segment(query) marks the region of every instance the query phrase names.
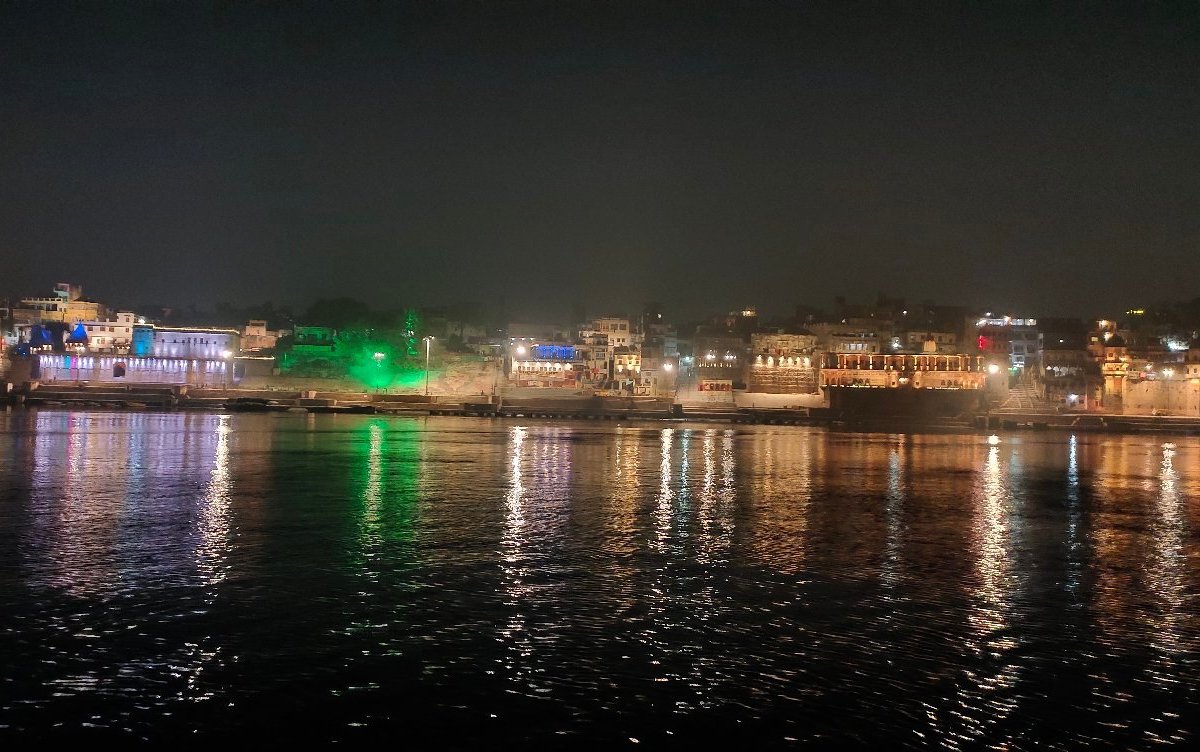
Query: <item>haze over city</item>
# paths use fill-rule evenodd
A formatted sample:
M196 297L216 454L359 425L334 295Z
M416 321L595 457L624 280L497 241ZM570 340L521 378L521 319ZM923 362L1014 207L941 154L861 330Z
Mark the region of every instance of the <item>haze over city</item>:
M89 293L108 300L201 305L269 300L301 307L317 298L345 295L423 305L506 296L533 314L563 314L573 305L625 311L656 299L683 318L754 302L769 314L859 291L1058 315L1094 315L1099 296L1116 311L1158 300L1193 297L1200 272L1200 62L1197 12L1193 4L957 7L815 4L697 7L686 3L358 4L8 3L0 13L0 117L6 128L0 151L0 294L20 296L63 279L86 280Z

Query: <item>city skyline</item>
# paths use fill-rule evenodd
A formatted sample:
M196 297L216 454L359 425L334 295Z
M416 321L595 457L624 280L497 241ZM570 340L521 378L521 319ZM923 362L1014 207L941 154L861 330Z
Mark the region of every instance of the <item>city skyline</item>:
M686 313L666 310L656 298L628 306L600 303L593 307L572 303L550 308L527 305L525 300L502 294L478 300L449 299L416 306L399 299L382 304L351 296L321 297L296 302L261 299L200 301L181 304L175 301L112 299L91 292L90 286L60 282L32 291L7 295L0 291L0 307L20 308L22 301L45 297L54 287L68 285L83 291L82 299L99 303L111 313L127 311L151 318L225 320L231 325L248 319L265 317L282 322L325 323L315 310L343 307L362 309L366 318L399 314L414 308L481 323L490 321L502 326L505 322L536 321L574 323L598 316L640 316L651 307L662 311L673 323L696 324L751 308L764 325L865 317L844 311L882 309L892 305L913 309L915 319L923 308L960 309L970 316L1067 318L1083 321L1128 317L1136 312L1182 316L1184 327L1191 326L1200 306L1200 294L1181 299L1142 301L1130 308L1097 301L1086 311L1047 313L1047 308L1036 306L1026 309L966 301L917 299L889 290L871 292L860 290L854 295L830 293L825 300L807 299L764 306L758 300L736 301L726 305L711 300L705 308L688 308Z

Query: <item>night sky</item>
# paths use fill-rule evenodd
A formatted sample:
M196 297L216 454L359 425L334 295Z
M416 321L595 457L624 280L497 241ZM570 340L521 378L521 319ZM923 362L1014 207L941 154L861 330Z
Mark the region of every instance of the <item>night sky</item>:
M381 4L41 2L0 4L0 294L45 294L56 280L83 283L89 295L115 303L306 303L318 296L353 295L381 306L505 299L510 310L528 313L636 309L646 300L660 300L676 318L755 303L768 312L789 312L796 303L828 304L834 294L872 300L877 292L1040 314L1091 314L1200 293L1200 3L1060 4L858 6L850 3L546 3Z

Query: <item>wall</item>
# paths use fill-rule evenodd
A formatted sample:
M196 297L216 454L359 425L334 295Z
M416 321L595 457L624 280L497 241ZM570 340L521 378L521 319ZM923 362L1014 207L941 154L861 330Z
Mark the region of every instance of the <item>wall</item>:
M751 337L751 353L755 355L766 354L775 356L784 355L809 354L817 344L817 336L809 334L795 334L753 333Z
M141 358L110 355L38 355L37 359L38 371L31 378L45 383L84 382L91 384L188 384L198 386L212 386L233 385L239 382L237 371L225 360L190 360L170 358ZM114 366L124 363L125 373L123 377L114 375Z
M237 354L240 350L240 334L233 330L179 329L155 328L151 355L162 358L186 358L216 360L223 359L226 352Z
M489 395L494 391L503 392L506 387L504 378L495 361L488 361L475 356L446 356L443 362L435 364L430 373L429 388L432 394ZM275 373L275 361L268 358L260 359L248 358L237 360L244 372L239 382L240 388L251 389L293 391L366 391L373 392L377 390L353 378L322 378L307 376L288 376ZM416 372L377 391L394 394L419 394L424 392L425 385L422 373Z
M757 355L749 370L747 391L775 394L810 394L818 392L818 369L812 366L811 358L793 358L777 360L770 356L765 359ZM804 367L806 361L811 365Z
M126 353L132 344L135 316L131 313L123 312L117 314L114 319L102 321L86 321L82 322L88 335L88 348L95 352L119 352Z
M1127 382L1123 402L1123 413L1131 415L1149 415L1154 413L1195 417L1200 416L1200 382L1176 380L1155 381Z

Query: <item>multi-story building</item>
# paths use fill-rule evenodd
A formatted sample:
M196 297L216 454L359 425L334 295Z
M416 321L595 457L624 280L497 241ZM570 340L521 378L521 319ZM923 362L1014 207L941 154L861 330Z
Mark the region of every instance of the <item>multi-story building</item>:
M616 348L632 346L632 337L629 318L612 316L593 319L580 329L579 335L582 340L600 334L607 336L607 346L611 354Z
M131 354L135 356L200 360L227 360L240 351L240 333L234 329L190 327L160 327L149 324L134 324L131 348Z
M922 329L906 331L893 337L893 350L898 349L907 353L925 353L928 349L928 343L932 342L935 353L952 354L961 352L957 333L949 331L938 331ZM896 342L900 344L899 348L894 347Z
M638 374L641 370L641 357L639 352L635 348L629 347L620 347L614 352L613 365L614 377L621 379L632 378L634 374Z
M1098 320L1094 328L1087 333L1087 339L1086 348L1091 358L1098 363L1105 360L1105 345L1117 332L1117 323L1112 320Z
M299 325L294 327L292 343L280 356L277 362L282 371L289 372L297 368L317 367L328 368L337 357L337 330L331 327L321 326L305 326Z
M780 394L814 394L818 387L817 368L819 359L816 352L817 336L804 328L793 332L770 332L751 334L751 351L752 355L746 387L750 392Z
M745 385L745 371L749 353L749 343L740 336L733 334L711 333L698 331L693 340L693 356L689 364L697 381L727 380L735 384Z
M1038 344L1038 322L1035 318L994 317L989 314L977 321L977 345L980 353L998 360L1007 360L1009 367L1017 371L1022 371L1028 366L1032 366L1037 362Z
M1183 372L1187 379L1195 382L1200 383L1200 338L1195 338L1189 344L1185 357Z
M640 350L643 371L662 372L672 372L679 359L679 338L675 328L664 321L662 312L652 303L643 314L640 326ZM670 380L674 381L673 373ZM658 380L663 383L663 377Z
M129 353L132 345L134 328L137 323L137 318L133 312L118 312L111 320L103 321L85 321L81 322L87 334L87 350L94 352L125 354Z
M820 374L821 387L825 389L831 408L854 412L861 411L879 415L894 414L948 415L976 408L981 403L987 385L988 369L984 356L961 354L861 354L841 353L828 355Z
M1112 335L1104 344L1104 359L1101 364L1104 387L1101 399L1103 408L1108 411L1120 412L1123 406L1123 397L1127 379L1138 372L1130 357L1126 343L1120 335Z
M1037 361L1032 370L1042 396L1049 401L1059 403L1069 408L1087 408L1100 404L1103 385L1100 366L1090 355L1088 325L1079 319L1046 318L1039 320Z
M51 296L22 298L13 310L13 316L15 324L28 326L34 324L57 322L72 324L79 321L96 321L106 317L106 309L101 303L82 299L82 287L68 283L57 283Z
M825 352L839 353L874 354L882 351L879 332L860 323L847 321L832 323L825 322L811 324L807 327L817 338L817 349Z
M573 344L559 342L555 343L521 344L515 343L511 348L509 360L509 379L513 385L523 387L548 387L571 388L578 386L584 375L586 370L582 351Z
M241 347L243 352L258 352L272 349L276 346L278 339L278 333L267 328L267 320L250 320L242 330L241 335Z
M4 341L7 336L11 335L11 307L7 299L0 299L0 341Z

